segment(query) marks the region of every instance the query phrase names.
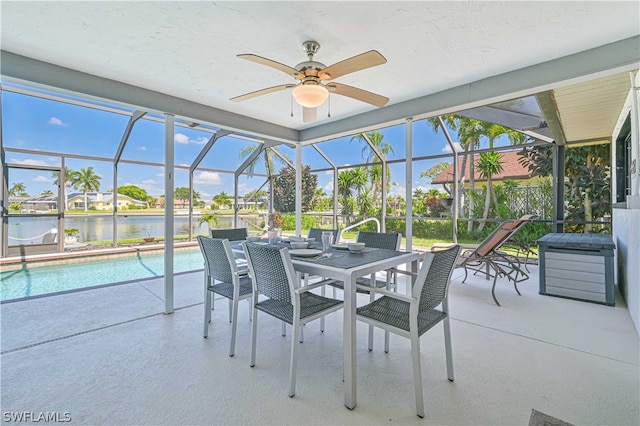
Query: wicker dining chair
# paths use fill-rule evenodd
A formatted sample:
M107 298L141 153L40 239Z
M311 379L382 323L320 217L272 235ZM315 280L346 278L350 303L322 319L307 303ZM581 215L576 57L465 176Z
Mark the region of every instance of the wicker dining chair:
M248 233L247 228L229 228L227 229L211 229L210 233L212 238L227 239L230 241L238 241L247 239Z
M314 228L310 228L308 233L307 238L314 238L316 243L321 243L322 241L322 233L325 232L332 232L333 236L333 238L331 242L331 244L335 244L338 234L338 229L330 229Z
M383 233L377 232L359 231L355 241L365 243L366 247L394 250L399 250L402 238L402 234L398 233ZM384 271L387 274L386 281L375 279L375 273L372 278L366 277L357 278L357 284L364 285L357 288L357 293L366 294L370 294L370 302L374 300L375 295L365 286L371 286L374 279L374 287L379 288L393 289L397 291L397 275L394 268ZM327 284L334 288L334 297L335 297L335 288L344 290L344 283L341 281L334 281ZM369 327L369 351L373 350L374 331L373 327ZM385 332L385 351L388 352L389 340L388 332Z
M386 289L372 288L370 292L382 294L383 296L365 306L358 308L356 314L357 319L370 325L380 328L411 340L411 347L417 415L422 418L424 414L424 400L423 396L419 340L422 335L442 320L444 327L445 347L448 379L453 382L454 378L448 304L448 292L452 273L461 250L458 244L446 249L427 253L418 274L410 297ZM441 305L441 310L436 308Z
M309 291L326 284L323 281L305 286L301 286L287 249L266 246L249 243L243 243L249 266L250 273L253 281L253 313L251 347L251 367L255 366L258 315L258 310L292 325L289 396L293 397L295 393L297 362L298 353L297 349L300 326L342 308L344 301L323 297Z
M204 326L203 337L208 337L208 330L211 319L211 311L214 306L213 295L217 294L229 299L229 320L232 326L230 349L229 356L233 356L235 351L235 341L236 337L238 305L240 300L249 299L253 296L252 283L247 270L239 270L236 264L229 240L198 236L197 239L205 261Z

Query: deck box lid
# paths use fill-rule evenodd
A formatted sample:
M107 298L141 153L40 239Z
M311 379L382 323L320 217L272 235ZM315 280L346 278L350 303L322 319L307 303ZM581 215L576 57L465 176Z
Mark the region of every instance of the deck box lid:
M551 247L558 248L591 250L604 249L615 249L615 245L611 236L606 234L580 233L581 234L563 233L550 233L537 240L537 245L540 247Z

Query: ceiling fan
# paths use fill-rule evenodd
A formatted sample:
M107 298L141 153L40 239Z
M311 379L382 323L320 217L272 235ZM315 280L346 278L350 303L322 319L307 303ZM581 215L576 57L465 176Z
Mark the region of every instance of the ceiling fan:
M283 90L293 88L292 96L303 108L303 118L305 122L315 120L317 107L323 104L331 93L349 97L381 108L388 102L388 98L365 90L331 81L341 76L368 68L386 63L386 59L379 52L372 50L352 57L327 67L323 64L312 59L318 51L321 45L314 41L305 41L302 45L303 51L308 55L308 60L300 63L293 67L253 54L242 54L236 55L240 58L268 66L283 72L297 79L297 84L285 84L262 89L229 99L234 102L239 102Z

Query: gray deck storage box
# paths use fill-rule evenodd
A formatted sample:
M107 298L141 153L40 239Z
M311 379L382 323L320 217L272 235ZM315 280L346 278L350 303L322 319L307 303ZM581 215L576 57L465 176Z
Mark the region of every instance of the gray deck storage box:
M614 277L613 260L615 245L610 235L596 234L575 234L553 233L545 236L538 240L540 270L539 274L540 280L539 295L551 295L604 304L612 306L615 304L614 291Z

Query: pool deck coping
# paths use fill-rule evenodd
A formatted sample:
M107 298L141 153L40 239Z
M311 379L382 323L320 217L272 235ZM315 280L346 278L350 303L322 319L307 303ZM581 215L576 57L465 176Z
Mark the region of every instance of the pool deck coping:
M15 256L0 259L0 266L11 265L28 262L41 262L57 260L70 259L85 257L97 257L109 255L153 251L164 251L164 243L158 244L144 244L131 246L112 248L103 248L91 250L87 250L50 253L27 256ZM174 243L174 249L187 248L197 246L197 241L187 241Z

